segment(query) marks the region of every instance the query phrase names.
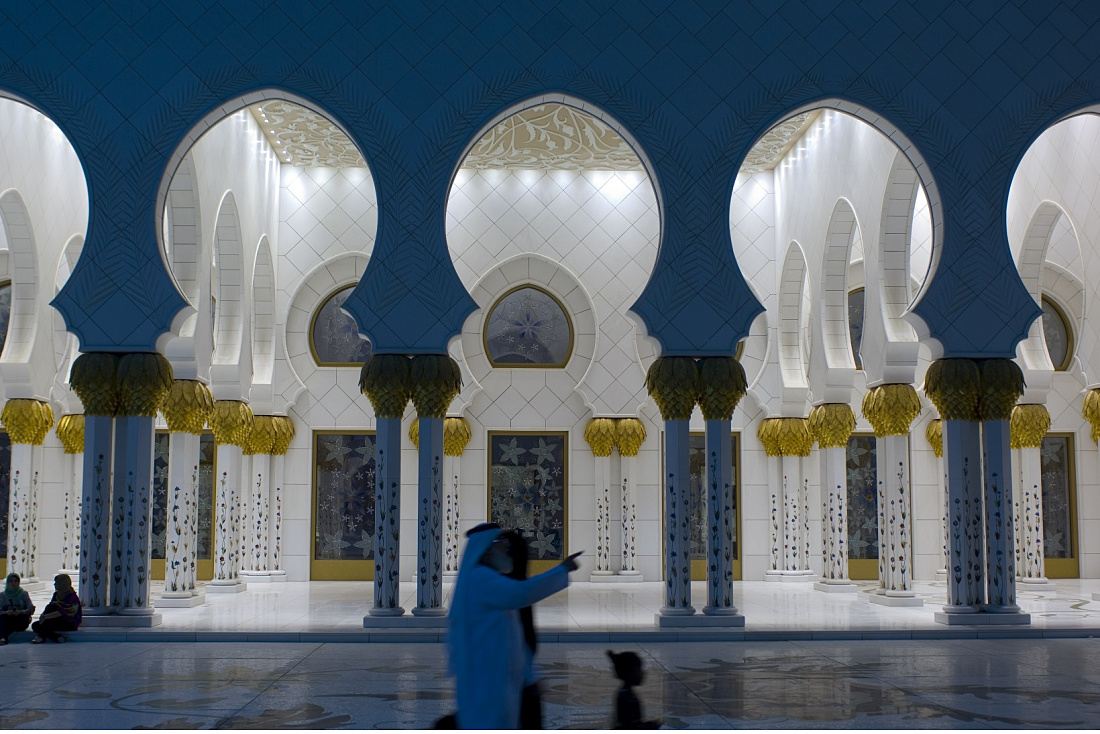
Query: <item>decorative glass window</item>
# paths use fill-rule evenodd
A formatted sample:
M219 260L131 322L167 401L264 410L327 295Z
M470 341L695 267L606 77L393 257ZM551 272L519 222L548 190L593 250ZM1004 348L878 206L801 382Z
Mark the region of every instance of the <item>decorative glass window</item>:
M1073 509L1074 495L1073 446L1072 437L1068 435L1048 435L1043 438L1040 451L1042 492L1044 559L1068 559L1074 557L1074 514Z
M564 367L571 355L573 347L573 327L562 304L551 294L535 286L520 286L506 293L491 308L485 323L484 337L486 354L493 367Z
M315 432L314 441L315 492L314 501L314 545L313 560L318 561L361 561L374 559L375 537L375 502L376 490L375 455L376 439L374 433L341 433Z
M513 433L489 432L489 472L490 480L489 503L489 520L518 531L528 540L531 561L556 561L564 558L566 545L567 435L563 433Z
M1049 357L1056 370L1063 371L1068 369L1073 357L1073 333L1068 320L1060 307L1052 300L1043 295L1041 301L1043 330L1046 347Z
M692 433L689 437L690 529L690 554L692 562L706 562L708 537L707 499L705 433ZM734 504L733 511L737 512L736 506L738 495L737 487L738 481L737 458L739 453L738 436L732 436L732 478L731 499ZM733 558L739 558L737 531L737 524L733 523L732 542ZM700 580L706 579L704 567ZM693 579L697 575L693 568Z
M330 295L315 313L310 328L310 346L315 360L319 366L359 366L369 359L372 353L370 341L360 335L355 320L340 309L356 286L351 285L343 288Z
M0 431L0 487L10 487L11 449L10 437L6 431ZM6 491L0 501L0 558L6 558L7 554L9 510L9 503Z
M166 556L167 525L170 512L169 481L170 432L157 430L154 441L154 463L152 505L152 542L151 559L164 560ZM215 446L212 434L205 433L200 436L199 455L199 477L195 559L212 560L212 525L215 467Z
M11 281L6 281L0 284L0 353L2 353L7 337L11 312L12 300L12 285Z
M856 368L862 370L862 361L860 353L864 322L865 291L862 287L848 293L848 323L851 346Z
M876 451L876 440L874 436L854 435L849 438L846 450L847 488L847 513L849 556L851 560L879 559L879 542Z

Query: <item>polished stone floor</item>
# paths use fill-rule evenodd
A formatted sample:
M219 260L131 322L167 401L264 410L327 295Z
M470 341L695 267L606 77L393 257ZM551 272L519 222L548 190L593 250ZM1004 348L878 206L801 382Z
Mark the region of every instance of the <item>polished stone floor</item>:
M668 728L1100 728L1100 639L933 640L676 643L617 644L616 649L634 649L644 659L648 677L640 691L646 716L663 719ZM425 728L453 708L453 685L443 671L444 646L438 644L306 643L73 642L63 645L12 644L0 649L0 728L79 729L167 728L308 728ZM546 728L602 728L611 723L614 682L604 644L558 643L540 645Z
M946 601L943 582L918 582L915 590L924 603L921 607L887 607L869 602L875 582L863 582L858 593L833 594L814 591L811 584L768 583L763 581L735 582L735 604L745 616L745 628L717 638L755 640L911 638L970 638L1007 634L1015 637L1100 636L1100 601L1092 601L1092 594L1100 591L1100 580L1058 580L1052 590L1030 591L1021 587L1018 597L1021 608L1032 615L1030 626L1011 628L946 627L932 618ZM410 630L402 637L393 636L402 630L387 630L385 639L363 628L363 618L371 605L372 587L363 582L291 582L278 584L250 584L245 592L231 595L207 594L204 605L188 609L161 608L162 624L149 630L82 630L84 639L145 639L151 635L161 641L237 641L260 640L292 642L362 641L384 639L442 641L442 630ZM663 585L658 582L612 585L579 582L538 605L537 622L547 642L614 641L641 642L700 638L698 629L680 633L656 628L654 616L663 603ZM415 584L402 583L402 603L407 611L415 605ZM693 602L699 610L705 603L705 587L698 581L693 586ZM48 591L31 595L41 610L48 598Z

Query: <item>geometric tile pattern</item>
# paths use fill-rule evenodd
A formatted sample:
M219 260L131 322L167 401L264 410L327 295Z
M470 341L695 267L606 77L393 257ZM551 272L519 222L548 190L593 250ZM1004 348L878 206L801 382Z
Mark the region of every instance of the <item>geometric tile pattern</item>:
M157 195L167 164L210 111L232 112L246 95L274 87L310 101L348 132L373 170L380 209L375 257L349 304L380 351L442 351L474 306L450 266L444 233L445 196L458 158L499 110L550 90L562 90L615 117L644 150L662 202L662 240L657 265L636 310L669 353L730 353L760 308L733 261L726 222L730 192L741 160L761 134L794 111L823 98L847 100L872 124L889 125L907 146L935 211L938 267L914 310L949 355L1011 354L1037 312L1018 278L1005 246L1004 203L1015 166L1031 140L1055 119L1100 97L1095 65L1100 56L1100 8L1088 1L1019 5L931 2L882 4L796 1L765 6L596 0L432 8L415 3L242 2L238 3L10 4L0 11L0 89L29 101L58 123L77 151L88 180L91 208L85 253L56 303L86 349L149 350L183 305L156 249Z

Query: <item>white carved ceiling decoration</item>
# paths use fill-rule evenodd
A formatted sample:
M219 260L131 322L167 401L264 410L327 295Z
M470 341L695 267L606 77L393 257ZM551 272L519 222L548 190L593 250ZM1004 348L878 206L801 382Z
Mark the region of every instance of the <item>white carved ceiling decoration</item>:
M756 143L748 154L740 169L743 172L754 173L773 169L806 132L821 114L821 110L814 110L787 119L767 131Z
M282 162L299 167L367 167L357 147L337 126L322 116L302 106L282 100L270 100L263 103L250 106L249 110L260 126L270 145Z
M498 123L477 142L463 163L464 168L482 169L499 168L537 170L642 170L641 162L627 143L603 121L575 108L560 104L542 104L522 111Z

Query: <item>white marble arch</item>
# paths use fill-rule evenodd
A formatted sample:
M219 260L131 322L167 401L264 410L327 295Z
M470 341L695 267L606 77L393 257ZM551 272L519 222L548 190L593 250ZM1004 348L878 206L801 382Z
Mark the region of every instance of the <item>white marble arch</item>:
M1017 252L1017 266L1020 276L1032 297L1039 304L1044 293L1049 293L1070 317L1075 334L1082 334L1083 319L1078 319L1077 314L1083 315L1084 288L1073 289L1074 276L1063 268L1047 261L1047 256L1055 226L1063 217L1068 222L1079 251L1080 241L1075 234L1077 230L1067 212L1054 201L1044 200L1034 209ZM1017 359L1025 375L1024 402L1045 403L1051 387L1055 370L1046 348L1042 317L1031 324L1028 335L1017 347ZM1048 291L1047 281L1051 282L1054 292ZM1080 363L1074 359L1080 370Z
M57 416L67 413L82 413L81 403L69 389L69 377L72 363L79 354L79 346L76 336L67 331L60 313L55 309L51 309L53 316L53 345L55 365L55 377L50 393L50 399ZM73 235L66 244L57 264L55 282L55 293L59 291L70 275L82 250L84 239L81 235Z
M806 286L806 262L802 246L793 240L788 247L780 273L778 294L779 312L777 331L778 354L781 378L781 416L806 417L808 409L809 387L806 368L807 358L803 334L804 324L804 293Z
M816 302L818 307L811 317L813 347L809 362L809 384L815 403L850 403L856 370L856 365L851 344L848 313L848 293L852 288L848 281L848 274L853 242L860 230L856 214L850 201L843 197L834 205L824 239L821 292Z
M596 415L612 415L601 404L598 387L585 382L596 351L598 329L591 299L578 277L560 264L544 256L531 253L512 257L486 273L472 289L471 294L479 308L466 319L461 336L451 342L449 353L464 367L464 387L452 403L450 413L457 414L469 411L478 417L511 386L527 404L519 413L531 413L530 422L534 423L534 413L540 413L545 425L556 423L547 411L536 408L532 401L547 387L560 404L572 399ZM563 306L572 324L574 337L573 350L564 368L510 368L492 367L484 350L483 331L491 306L508 291L522 285L538 286L553 295ZM636 416L641 404L626 415ZM562 426L572 426L574 417Z
M275 276L269 240L265 234L259 241L253 270L251 335L253 371L249 398L255 412L261 414L273 413L273 384L275 353Z
M8 272L12 285L11 307L7 337L0 359L0 375L3 381L3 395L4 399L21 398L45 398L51 376L44 370L36 370L33 363L41 322L38 300L38 246L26 203L18 190L10 189L0 194L0 219L8 245Z
M868 387L892 383L913 384L918 362L919 340L916 330L905 318L910 304L910 262L913 219L921 178L903 153L898 151L891 166L884 191L877 246L869 246L865 241L865 314L861 354ZM938 250L933 239L933 270ZM933 230L940 225L933 219Z
M310 328L313 316L327 298L335 292L358 283L369 261L369 256L358 252L341 254L322 262L306 273L295 290L290 294L288 310L283 323L285 355L278 355L278 344L275 345L276 355L285 357L275 362L275 413L287 412L297 401L319 371L335 375L334 380L340 379L344 372L354 372L354 380L358 380L359 368L320 368L314 360L310 346ZM286 374L281 373L280 365L286 365ZM361 398L362 403L366 403L366 398Z
M205 379L209 374L213 350L213 337L210 313L210 256L203 246L203 238L200 199L197 193L193 157L189 154L183 158L170 183L166 204L162 234L166 239L164 247L170 272L182 294L186 297L195 311L183 321L178 335L168 340L165 346L165 355L172 364L176 379Z
M213 242L216 267L212 271L212 287L216 300L214 326L214 347L210 374L211 386L215 400L238 400L246 398L252 377L251 340L244 338L245 329L250 322L250 299L245 286L247 276L236 200L232 191L227 191L222 198L217 215Z

